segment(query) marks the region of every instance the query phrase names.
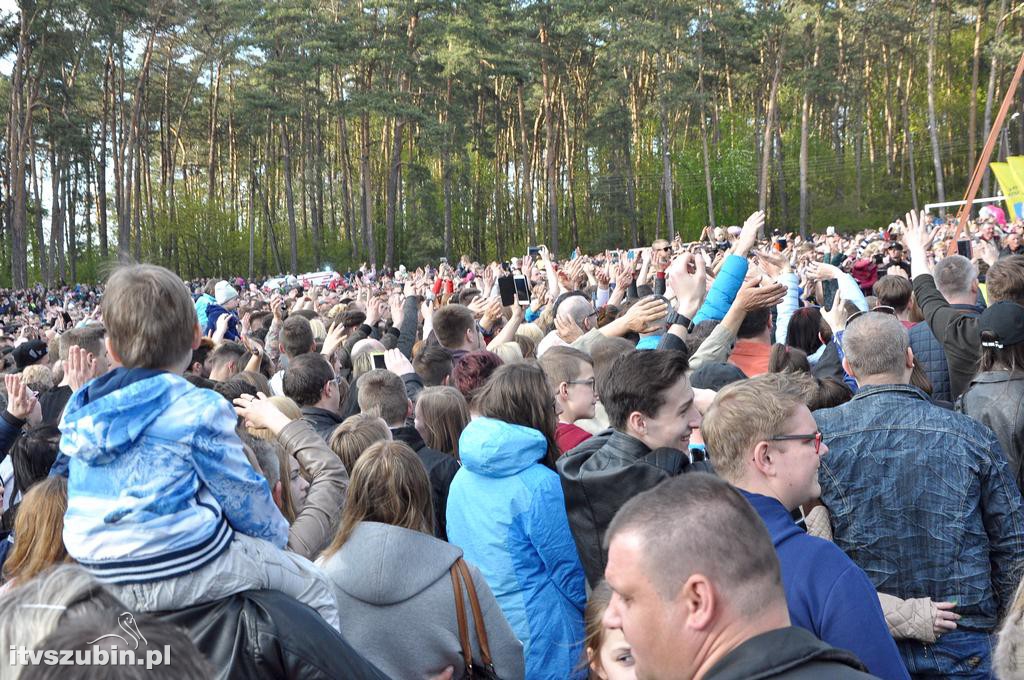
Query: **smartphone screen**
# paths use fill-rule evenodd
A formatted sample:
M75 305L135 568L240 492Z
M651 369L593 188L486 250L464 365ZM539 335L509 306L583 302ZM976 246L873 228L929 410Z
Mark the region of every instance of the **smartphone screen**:
M528 246L528 254L530 257L534 257L538 256L540 252L540 248L536 246Z
M373 364L375 369L385 369L386 367L384 353L382 352L375 352L372 354Z
M497 280L502 306L510 306L515 303L516 286L511 275L499 277Z
M969 259L972 259L972 245L970 240L963 239L957 241L957 250L958 254L963 256Z
M531 298L530 289L527 281L524 276L516 276L514 279L514 288L519 300L519 304L525 306L531 304Z

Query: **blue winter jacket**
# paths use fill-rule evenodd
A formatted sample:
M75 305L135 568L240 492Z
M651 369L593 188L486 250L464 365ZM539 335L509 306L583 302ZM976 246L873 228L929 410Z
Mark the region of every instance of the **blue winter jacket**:
M740 490L767 526L780 562L783 584L792 623L809 631L829 645L853 652L874 676L885 679L909 680L909 675L886 624L875 588L864 572L833 543L808 534L795 524L790 514L777 499Z
M239 321L237 315L227 310L221 306L214 303L208 306L206 310L207 318L207 322L204 328L204 335L210 335L216 331L217 321L221 315L229 315L228 326L224 338L230 341L238 341L241 337L238 329Z
M747 258L729 254L707 294L704 302L692 321L695 325L706 319L722 320L731 306L741 288L747 272L749 264Z
M204 293L194 302L196 310L200 329L205 329L207 325L207 311L209 306L214 305L216 301L213 296Z
M447 504L447 529L449 541L463 549L465 559L480 569L514 632L524 645L527 678L561 680L586 676L577 669L584 630L583 613L586 599L584 574L568 522L562 490L557 473L538 462L546 455L547 441L539 431L489 418L477 418L466 427L460 438L459 447L462 466L451 483Z
M100 580L111 583L149 582L182 575L211 563L227 548L235 530L285 547L289 526L273 501L267 482L249 464L235 431L236 416L230 404L217 393L195 387L176 374L151 370L118 368L94 380L72 395L62 419L60 449L69 459L68 502L63 535L68 554Z

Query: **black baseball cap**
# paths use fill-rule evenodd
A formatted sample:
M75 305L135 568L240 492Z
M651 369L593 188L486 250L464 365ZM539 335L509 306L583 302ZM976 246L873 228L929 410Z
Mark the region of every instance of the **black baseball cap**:
M47 343L41 340L31 340L19 345L12 351L12 355L19 371L39 361L47 355Z
M1024 306L1008 301L1001 301L993 304L985 309L979 317L979 329L982 334L982 346L1001 349L1024 342Z

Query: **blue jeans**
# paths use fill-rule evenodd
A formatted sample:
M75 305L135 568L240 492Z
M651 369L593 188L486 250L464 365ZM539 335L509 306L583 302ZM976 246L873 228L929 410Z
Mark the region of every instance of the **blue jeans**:
M915 680L938 680L942 678L957 678L975 680L988 680L994 678L992 670L992 653L994 642L991 636L986 633L959 630L944 634L934 643L930 644L909 640L898 640L897 646L911 676Z

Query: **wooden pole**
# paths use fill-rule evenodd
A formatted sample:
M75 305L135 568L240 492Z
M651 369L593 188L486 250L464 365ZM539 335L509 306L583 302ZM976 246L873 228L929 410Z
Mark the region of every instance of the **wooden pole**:
M1017 87L1024 72L1024 52L1022 54L995 119L984 147L979 157L966 193L964 199L965 203L960 208L957 227L954 237L950 242L948 254L952 255L956 253L956 242L964 231L971 213L972 206L993 150L1003 126L1004 121L1014 97Z

